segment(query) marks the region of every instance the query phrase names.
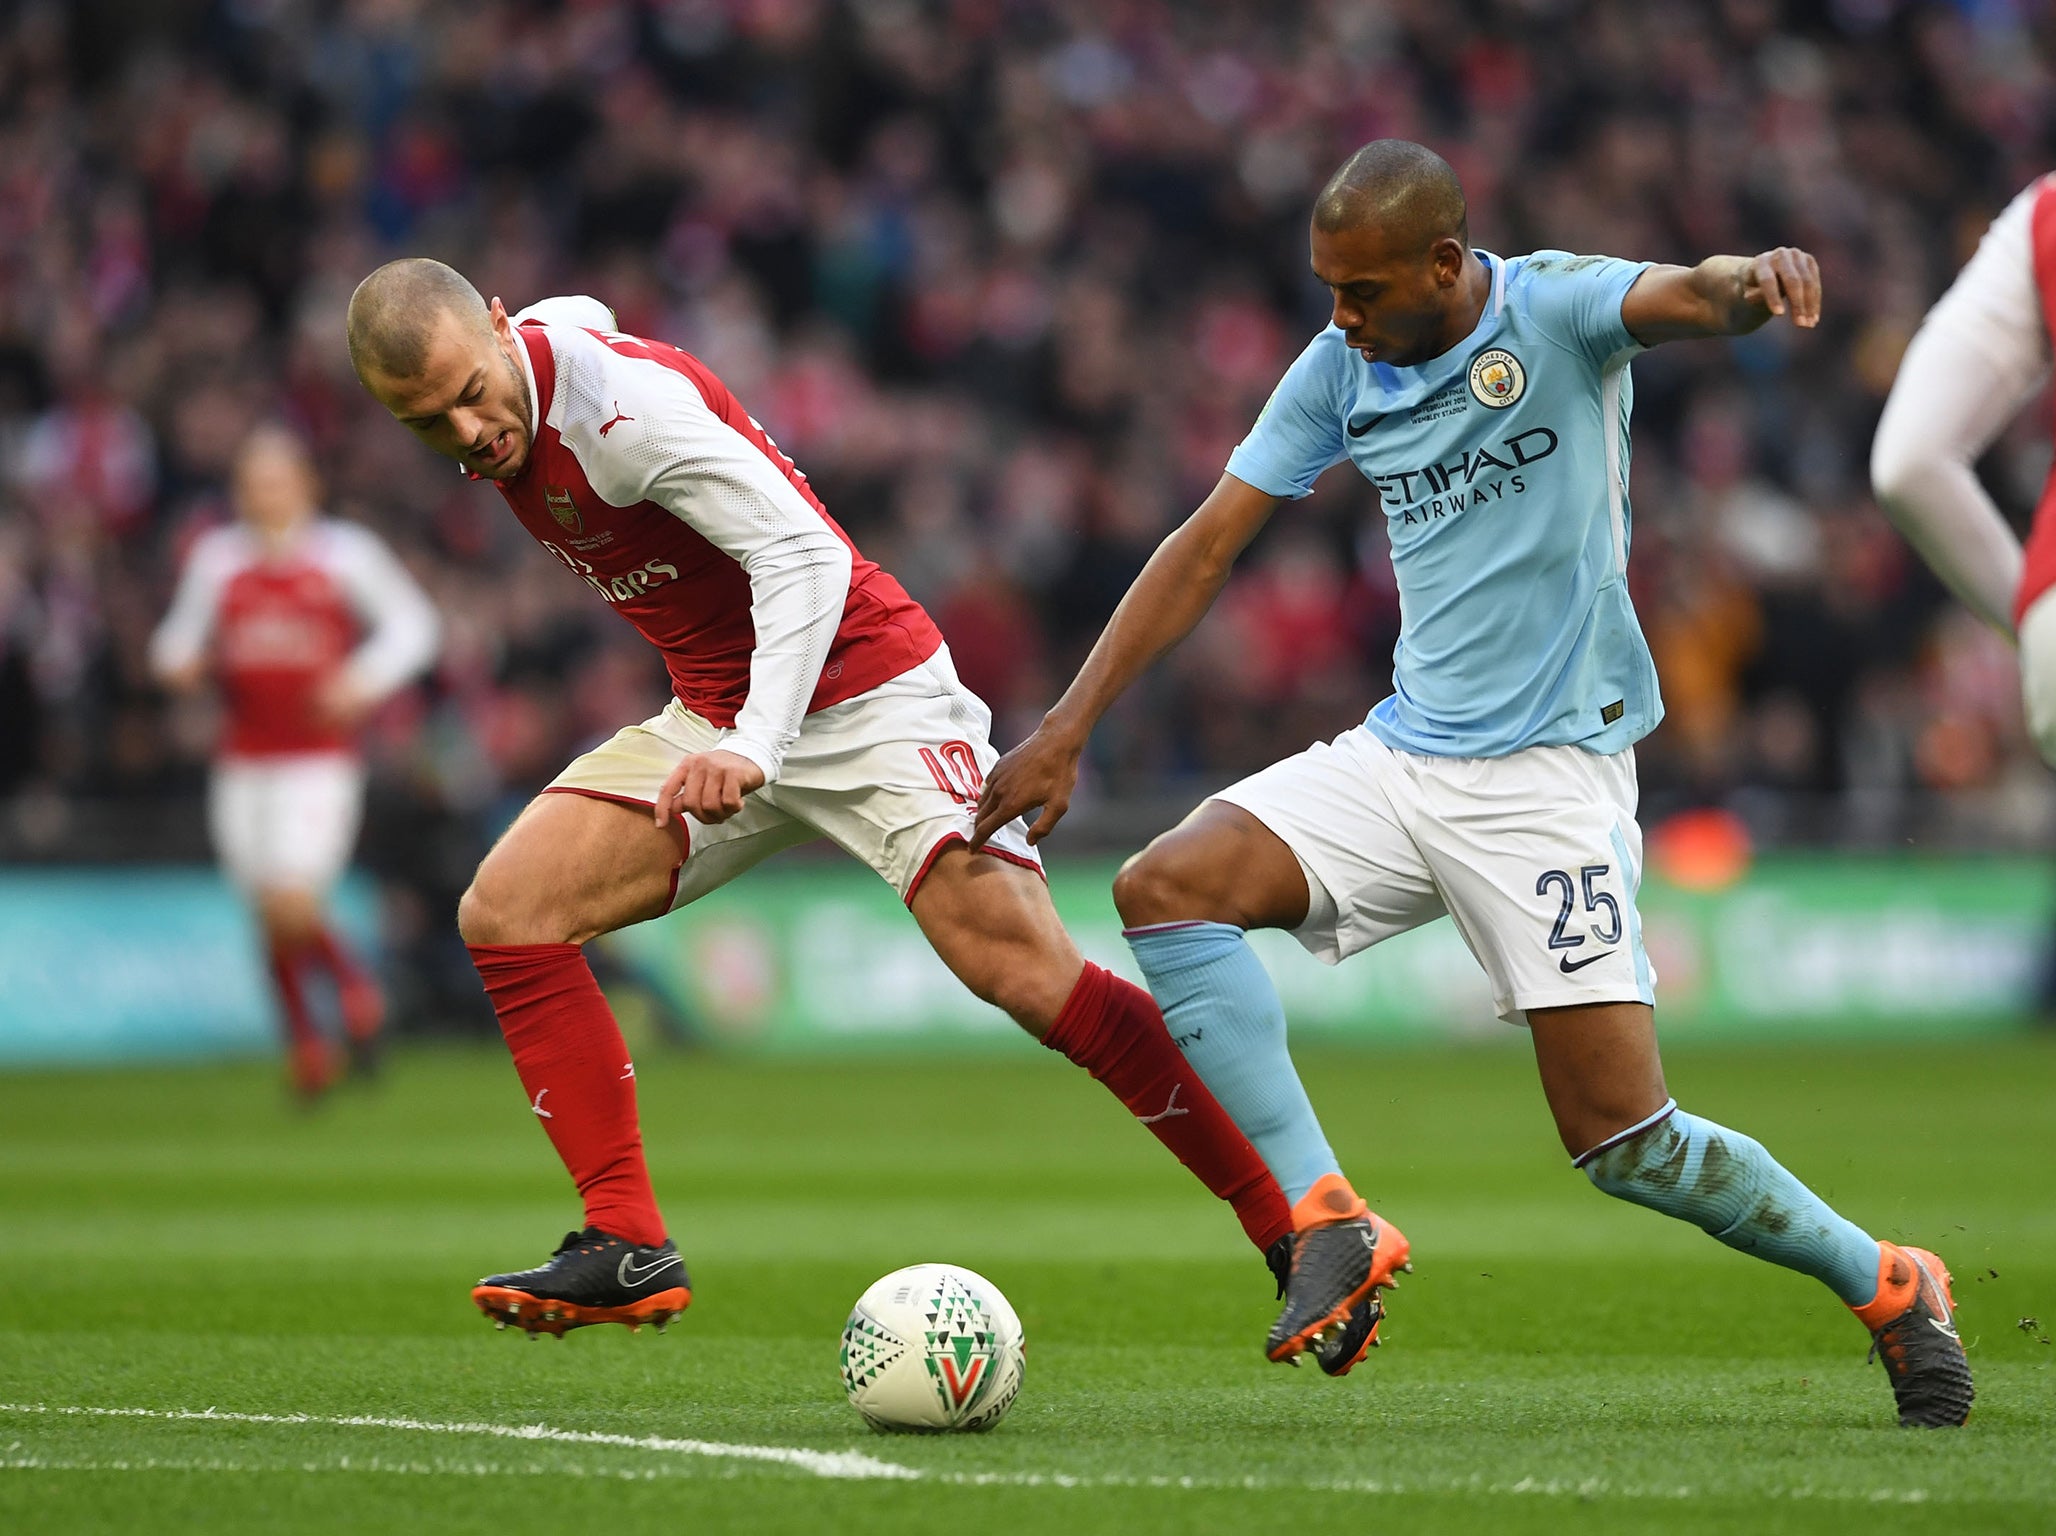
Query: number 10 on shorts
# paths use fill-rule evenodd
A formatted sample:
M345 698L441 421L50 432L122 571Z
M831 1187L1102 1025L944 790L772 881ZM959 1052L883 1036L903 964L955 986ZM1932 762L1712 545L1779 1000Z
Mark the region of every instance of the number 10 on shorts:
M1580 866L1575 880L1570 872L1558 869L1545 870L1537 879L1535 890L1538 896L1556 895L1561 902L1547 943L1551 951L1578 949L1586 943L1586 935L1567 931L1582 899L1582 912L1588 919L1603 913L1603 920L1588 921L1589 935L1603 946L1618 945L1624 932L1619 904L1612 893L1599 889L1597 883L1610 873L1612 865L1604 864ZM1571 962L1567 955L1563 963L1566 971L1586 962Z

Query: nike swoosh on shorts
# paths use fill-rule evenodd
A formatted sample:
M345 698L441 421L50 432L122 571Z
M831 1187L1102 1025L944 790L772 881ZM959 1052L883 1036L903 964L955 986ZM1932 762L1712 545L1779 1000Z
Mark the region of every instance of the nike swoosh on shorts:
M1559 959L1559 970L1565 974L1573 973L1608 957L1617 951L1609 950L1574 963L1567 954Z

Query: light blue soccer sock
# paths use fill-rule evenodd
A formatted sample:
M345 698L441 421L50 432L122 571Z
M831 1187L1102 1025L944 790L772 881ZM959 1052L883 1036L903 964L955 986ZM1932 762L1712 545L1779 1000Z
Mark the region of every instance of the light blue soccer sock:
M1611 1195L1693 1223L1727 1246L1822 1280L1851 1307L1866 1304L1876 1296L1879 1271L1878 1242L1831 1209L1752 1138L1678 1110L1673 1099L1655 1115L1575 1159L1594 1185Z
M1271 980L1240 928L1211 921L1159 925L1128 930L1125 936L1164 1015L1169 1032L1204 1083L1257 1150L1291 1204L1296 1204L1323 1175L1341 1172L1288 1053L1284 1009Z

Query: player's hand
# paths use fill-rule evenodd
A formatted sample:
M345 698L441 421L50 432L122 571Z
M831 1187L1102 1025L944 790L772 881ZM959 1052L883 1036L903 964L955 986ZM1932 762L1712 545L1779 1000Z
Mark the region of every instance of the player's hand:
M741 754L718 749L685 755L671 772L660 791L654 809L655 824L662 828L673 812L689 816L705 824L719 824L742 811L745 796L765 785L765 774L758 764Z
M1041 806L1041 813L1027 835L1033 845L1049 834L1065 814L1076 782L1084 742L1051 727L1046 720L1030 737L999 758L988 778L979 802L971 847L978 850L1000 829L1032 807Z
M356 726L369 712L374 701L345 673L338 672L327 679L317 690L314 700L315 710L322 722L330 727L347 729Z
M1812 253L1793 247L1779 247L1751 258L1743 277L1743 297L1746 302L1766 308L1771 316L1789 315L1792 323L1800 328L1812 328L1818 324L1821 307L1821 281L1818 263Z
M176 695L193 695L201 690L207 678L207 667L204 660L196 660L181 666L163 669L158 674L158 681L165 690Z

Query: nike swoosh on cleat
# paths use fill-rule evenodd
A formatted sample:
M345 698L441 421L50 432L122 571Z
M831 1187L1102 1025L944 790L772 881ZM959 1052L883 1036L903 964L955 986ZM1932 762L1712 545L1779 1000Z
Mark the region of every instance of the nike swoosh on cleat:
M1935 1330L1953 1339L1959 1339L1959 1335L1956 1329L1949 1323L1937 1318L1931 1317L1926 1319Z
M1559 970L1565 974L1571 974L1588 966L1609 957L1616 950L1609 950L1574 963L1567 954L1559 960Z
M634 1268L634 1255L624 1255L617 1269L617 1279L625 1288L633 1288L646 1283L650 1277L674 1265L682 1264L681 1255L673 1254L662 1257L657 1263L642 1269Z

